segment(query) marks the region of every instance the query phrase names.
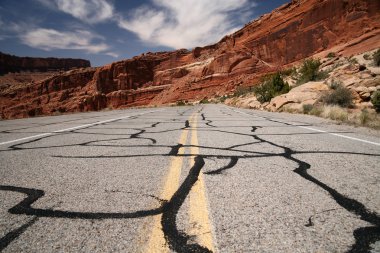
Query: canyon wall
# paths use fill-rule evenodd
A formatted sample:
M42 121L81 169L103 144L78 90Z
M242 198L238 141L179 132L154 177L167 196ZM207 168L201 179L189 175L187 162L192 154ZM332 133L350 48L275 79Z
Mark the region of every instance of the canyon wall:
M0 76L10 72L19 72L26 71L43 72L55 70L69 70L75 68L90 67L90 61L81 59L61 58L45 58L23 57L18 57L13 55L5 54L0 52Z
M216 44L204 47L197 47L190 51L183 49L171 52L147 53L127 60L116 62L100 68L68 72L53 77L45 81L17 89L0 90L0 106L3 118L23 117L60 112L96 110L107 108L119 108L143 105L157 105L175 102L180 100L189 101L223 95L232 91L238 86L255 85L263 74L274 71L312 56L325 55L331 51L343 57L380 47L380 1L366 0L305 0L287 4L251 22L238 31L225 37ZM47 85L50 89L41 89Z

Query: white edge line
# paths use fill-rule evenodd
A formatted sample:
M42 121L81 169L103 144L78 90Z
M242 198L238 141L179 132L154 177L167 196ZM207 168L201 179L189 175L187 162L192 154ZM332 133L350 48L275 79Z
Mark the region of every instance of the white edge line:
M368 141L366 140L357 138L344 135L335 133L331 133L327 131L317 129L309 127L293 125L293 124L291 125L301 128L307 129L313 131L324 133L348 139L361 142L378 146L380 146L380 143ZM236 110L230 108L231 110L236 112L258 118L262 118L263 117L253 115L243 112ZM292 123L287 122L286 123L290 124ZM264 117L263 119L265 119Z
M371 144L378 146L380 146L380 143L373 142L362 139L357 138L344 135L335 133L330 133L326 131L312 128L308 127L300 126L297 127L302 128L314 131L325 133L336 136L344 138L349 139L366 143Z
M100 121L94 123L82 125L76 127L68 128L60 130L53 131L52 133L45 133L37 135L26 137L14 140L3 142L0 143L0 145L4 145L13 143L26 140L31 139L53 135L57 133L60 133L75 130L84 128L97 125L111 122L123 119L132 118L130 117L138 116L150 113L161 111L165 110L163 108L162 110L158 110L150 111L133 115L126 116L118 118L108 120Z
M3 145L12 143L25 140L36 138L52 135L52 133L45 133L43 134L42 134L26 137L14 140L3 142L0 143L0 145Z

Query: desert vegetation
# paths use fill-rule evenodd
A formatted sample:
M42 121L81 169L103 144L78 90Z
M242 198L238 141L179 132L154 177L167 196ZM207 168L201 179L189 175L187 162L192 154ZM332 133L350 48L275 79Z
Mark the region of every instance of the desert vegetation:
M379 114L380 112L380 91L376 91L376 93L375 91L371 98L371 101L375 109Z
M364 109L360 110L354 109L352 92L339 81L332 81L329 86L330 90L323 94L316 104L304 104L302 107L302 113L334 120L340 122L358 126L364 126L376 129L380 129L380 116L373 110ZM380 108L380 91L378 91L373 94L371 101L378 113Z
M376 129L380 129L380 115L373 110L363 109L361 110L353 109L353 99L351 91L343 86L340 82L333 82L330 86L332 90L324 94L316 104L304 104L302 107L302 113L330 119L340 122L358 126L364 126ZM378 113L380 109L380 91L376 91L373 95L371 101Z
M324 104L329 105L335 105L340 106L345 108L352 107L353 105L353 97L351 91L342 84L341 82L333 81L330 85L331 91L328 92L323 95L320 99Z
M380 117L378 113L366 109L360 110L353 110L348 108L344 108L336 105L331 105L322 104L318 105L303 105L303 113L337 121L339 122L357 126L363 126L375 129L380 130Z
M379 70L376 64L376 59L380 59L380 49L361 54L344 57L332 52L327 52L326 57L322 60L310 58L305 60L297 67L293 66L282 69L276 73L264 77L259 85L251 87L240 87L236 89L234 94L221 97L220 101L228 104L246 108L274 111L283 111L293 113L302 113L330 119L343 123L359 126L364 126L380 130L380 87Z
M253 92L253 88L251 87L242 86L238 86L232 96L234 97L238 97L243 96L249 94Z
M206 98L203 99L198 103L203 104L208 104L211 102Z
M256 96L258 101L261 103L268 102L273 98L276 96L289 92L290 88L289 84L283 80L282 76L278 71L277 73L272 75L266 76L263 79L261 84L253 88L253 92L254 92Z
M176 105L179 106L185 106L186 104L187 103L182 100L180 100L176 102Z
M321 65L321 63L319 59L314 59L310 58L312 59L306 59L298 71L297 81L297 85L299 85L312 81L317 81L321 80L326 79L328 75L327 72L319 70L319 68Z
M373 55L373 62L375 66L380 66L380 49L378 49Z
M331 52L327 54L327 58L332 58L336 57L336 54L333 52Z

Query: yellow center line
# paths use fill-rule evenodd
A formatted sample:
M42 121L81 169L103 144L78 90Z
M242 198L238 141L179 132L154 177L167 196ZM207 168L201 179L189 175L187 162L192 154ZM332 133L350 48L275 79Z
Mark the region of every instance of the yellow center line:
M202 246L207 247L210 251L215 251L213 241L211 226L209 219L209 214L208 210L205 184L203 174L200 173L196 184L192 187L189 198L189 221L190 227L188 233L195 237L196 242ZM181 171L183 164L183 156L175 156L171 158L171 163L168 174L166 177L164 187L159 198L169 200L177 190L179 188ZM153 217L153 227L150 234L148 243L143 252L151 253L162 252L168 252L170 251L163 234L161 222L162 215L157 215ZM189 120L191 127L191 147L190 168L194 165L194 157L199 154L197 131L197 113L193 113ZM185 145L187 142L189 130L185 128L180 135L179 143ZM178 152L179 155L184 155L184 148L180 148Z
M208 205L206 194L206 188L203 174L201 171L198 177L198 181L193 186L190 193L189 200L189 211L190 231L190 235L195 235L196 240L199 245L206 247L215 253L211 225L209 218ZM199 154L198 142L197 131L197 114L194 114L193 119L191 123L192 130L191 131L191 152L192 156L190 162L191 168L194 164L194 157Z
M182 165L183 163L183 156L176 156L177 157L172 157L169 172L166 178L163 190L160 196L161 199L167 200L171 199L171 198L178 188L180 179ZM148 253L165 252L169 252L168 244L167 246L162 229L161 221L162 215L158 215L154 217L153 228L151 232L149 241L147 247L144 251ZM181 134L179 141L179 143L185 145L187 140L188 134L188 130L184 129ZM184 154L184 149L180 148L178 152L179 155Z

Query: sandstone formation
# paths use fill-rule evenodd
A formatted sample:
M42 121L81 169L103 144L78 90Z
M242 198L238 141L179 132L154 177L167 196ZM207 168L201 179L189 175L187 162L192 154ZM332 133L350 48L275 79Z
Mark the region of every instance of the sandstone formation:
M380 67L375 67L373 64L373 60L371 57L368 59L364 59L363 55L372 55L375 51L370 51L357 55L353 57L347 61L347 59L332 59L333 67L330 67L334 69L327 80L325 80L325 83L330 84L335 81L339 81L344 86L350 90L352 94L354 99L354 103L358 109L370 108L374 107L373 106L370 101L372 96L375 91L380 90ZM327 65L325 68L330 68ZM363 65L366 68L362 68Z
M314 82L310 82L297 86L295 80L291 77L284 78L294 87L287 93L274 97L270 102L261 104L256 98L254 94L250 93L244 96L230 98L225 101L226 104L244 108L258 109L272 111L290 111L303 112L303 105L320 105L322 96L331 91L333 84L340 84L349 89L352 94L354 106L356 110L366 109L374 111L373 106L370 100L373 93L380 90L380 67L374 66L372 56L375 51L370 51L350 57L338 57L322 59L321 70L327 72L329 76L325 80Z
M294 64L308 57L316 55L324 55L333 50L337 55L346 56L366 51L380 47L380 2L371 0L306 0L295 3L289 3L251 22L240 30L224 38L216 44L204 47L198 47L190 51L184 49L171 52L148 53L126 60L113 63L104 67L64 73L39 83L31 84L18 90L7 90L0 91L1 98L0 103L3 118L24 117L28 115L49 114L55 113L58 107L60 111L81 111L144 105L158 105L180 101L194 101L227 94L239 86L251 86L257 83L263 74L277 70L285 65ZM41 88L47 85L49 89Z
M289 93L278 96L272 99L267 107L272 111L276 111L285 106L285 105L294 107L291 109L302 109L302 105L309 104L314 105L321 96L325 91L329 90L329 87L323 82L310 82L303 85L293 88Z
M95 68L87 68L69 71L62 74L58 74L37 83L32 83L19 87L10 86L0 90L0 94L1 98L0 102L2 118L15 118L50 114L66 112L84 111L97 110L105 107L105 97L98 93L87 89L82 90L92 79L95 72Z
M7 54L1 53L0 51L0 75L6 74L10 72L19 72L26 71L43 72L55 70L69 70L75 68L90 67L90 61L81 59L61 58L43 58L23 57L19 57Z

